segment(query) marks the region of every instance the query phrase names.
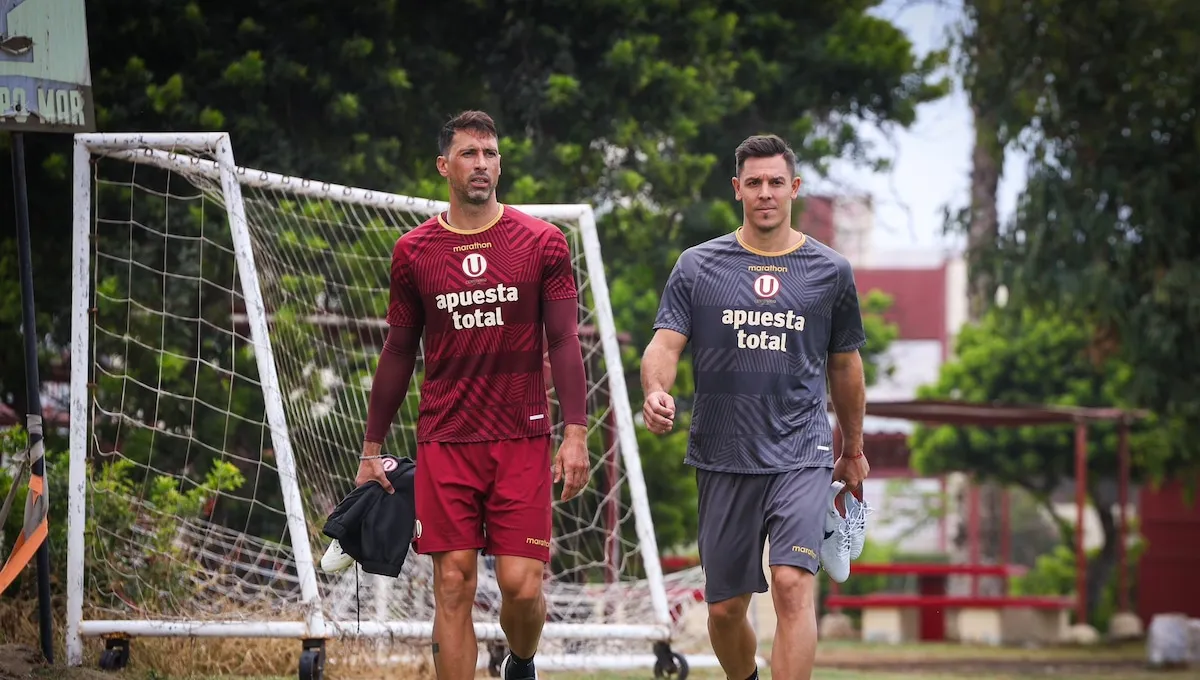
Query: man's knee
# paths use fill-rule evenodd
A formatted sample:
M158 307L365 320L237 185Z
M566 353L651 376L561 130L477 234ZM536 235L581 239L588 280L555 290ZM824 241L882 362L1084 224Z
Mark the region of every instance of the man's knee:
M746 619L751 595L743 595L708 603L708 611L710 624L719 628L724 628L738 625Z
M781 616L799 613L808 610L812 610L815 606L815 575L804 569L791 566L779 565L771 567L773 600L777 613Z
M541 561L530 558L507 555L498 555L496 564L497 582L503 601L513 603L533 603L542 598L544 565Z
M475 550L441 553L433 555L434 573L434 590L438 605L447 608L468 607L473 604L477 577L477 556Z

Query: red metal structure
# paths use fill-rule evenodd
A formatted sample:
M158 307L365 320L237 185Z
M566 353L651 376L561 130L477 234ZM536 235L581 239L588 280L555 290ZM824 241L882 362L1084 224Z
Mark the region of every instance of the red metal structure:
M1087 468L1088 424L1105 421L1118 423L1120 433L1118 451L1120 470L1118 479L1120 540L1118 544L1118 589L1119 605L1124 611L1130 609L1125 548L1128 525L1125 508L1128 502L1129 466L1128 428L1133 421L1147 416L1144 412L1111 408L1092 408L1031 405L1006 405L936 400L914 400L886 402L868 402L866 406L867 415L908 420L929 425L996 427L1011 427L1068 424L1075 424L1076 536L1076 564L1087 564L1084 546L1084 520L1087 503ZM1087 578L1086 569L1076 569L1076 622L1086 622ZM976 525L972 531L977 535L978 529Z

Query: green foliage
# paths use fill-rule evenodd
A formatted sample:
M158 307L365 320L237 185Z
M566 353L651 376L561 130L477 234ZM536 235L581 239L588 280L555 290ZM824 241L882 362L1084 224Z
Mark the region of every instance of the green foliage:
M435 172L436 135L446 116L465 108L484 108L500 123L504 168L500 199L512 203L590 202L596 206L616 325L634 338L625 351L631 376L649 336L658 294L682 249L730 230L741 221L729 184L734 146L749 134L770 131L788 136L806 168L820 172L833 156L881 167L885 162L856 132L863 120L886 126L911 124L918 106L948 91L938 72L946 55L918 59L900 29L870 13L876 2L762 5L738 0L699 0L687 4L628 0L550 0L518 12L497 3L466 3L450 15L432 4L371 1L353 4L242 2L185 3L119 0L89 6L90 59L101 131L227 130L239 164L315 179L445 199L445 181ZM69 201L69 139L30 139L31 197L40 331L53 339L52 357L69 337ZM311 275L274 281L278 337L301 362L314 329L303 323L304 296L324 286L323 274L354 254L388 252L397 225L382 225L377 239L350 243L306 243L286 229L278 233L279 249L313 267ZM130 405L152 403L165 428L194 427L201 445L187 464L205 466L222 451L256 461L267 447L257 426L172 398L158 404L149 389L130 395ZM131 375L166 392L191 393L234 413L262 413L261 394L253 383L153 355L129 363ZM662 543L671 545L689 536L689 492L679 478L682 438L645 444L644 462ZM132 318L133 332L185 357L202 351L214 367L236 366L238 375L252 379L257 375L246 348L184 322ZM201 296L175 281L137 288L117 270L97 277L113 299L188 302L206 322L228 331L228 300ZM0 400L20 403L19 297L11 286L0 297ZM136 463L153 459L172 471L184 465L179 452L157 440L121 433L121 449ZM173 268L214 281L233 281L228 262L175 250ZM198 215L147 203L137 217L185 228L198 223ZM164 244L119 233L131 242L130 258L162 264ZM375 358L359 356L344 366L328 367L346 381L371 375ZM15 281L15 239L0 238L0 273ZM361 399L334 399L339 417L363 419ZM868 355L879 356L889 335L870 319ZM279 507L277 485L258 483L253 495L265 504ZM110 323L125 319L119 305L100 299L96 306ZM331 396L313 372L311 383L293 386L308 396ZM250 513L248 504L221 504L223 513ZM128 196L116 188L101 200L128 204ZM388 450L410 451L410 442L392 439ZM354 301L382 314L381 299ZM219 227L205 235L224 246ZM301 458L301 476L318 474ZM97 389L113 389L112 381L100 378ZM630 399L641 400L635 379Z
M206 503L221 494L236 491L247 481L237 468L227 462L213 461L203 479L191 480L190 489L173 477L158 474L143 488L139 488L132 461L124 460L90 469L84 550L95 558L84 561L85 591L94 596L111 592L152 611L158 602L189 599L195 595L196 577L202 576L203 564L187 553L188 542L176 540L184 522L203 517ZM68 451L53 449L45 453L53 586L56 593L63 593L67 567ZM6 558L21 530L28 485L22 485L15 497L12 511L0 530ZM0 431L0 459L21 456L28 442L25 430L13 428ZM27 567L12 586L13 594L32 600L36 595L36 569ZM137 540L155 553L151 559L129 554L129 529L137 526L146 533ZM6 470L0 469L0 499L7 496L14 481Z
M1088 353L1093 329L1068 315L1045 315L1037 310L1006 308L994 308L977 324L964 326L957 339L955 357L941 367L938 380L918 390L918 398L1013 404L1114 407L1129 406L1128 393L1134 372L1128 364L1114 358L1094 363ZM1003 428L917 426L911 440L913 467L923 475L936 475L954 471L967 471L980 480L1024 487L1041 500L1074 473L1074 425ZM1133 429L1130 444L1136 480L1155 469L1174 469L1184 461L1159 448L1165 433L1156 418ZM1089 470L1094 480L1115 479L1117 468L1117 437L1115 425L1098 423L1089 425Z
M648 495L651 500L651 516L655 526L656 540L661 552L696 540L697 532L697 494L695 477L691 469L683 465L687 444L687 418L681 418L674 431L664 436L655 435L644 428L638 428L637 433L639 453L641 457ZM658 501L665 498L673 499L672 504Z
M1022 575L1010 579L1010 593L1015 596L1069 596L1074 594L1076 583L1076 561L1073 547L1059 545L1049 552L1037 558L1034 568ZM1119 609L1119 575L1114 569L1100 591L1099 601L1089 614L1089 623L1100 631L1107 630L1110 619ZM1126 583L1132 585L1137 583L1137 566L1148 544L1144 541L1137 541L1130 544L1126 557L1129 567L1126 573ZM1098 556L1099 550L1090 550L1087 559L1093 562Z
M1193 28L1200 20L1200 6L1188 0L1152 0L1082 4L1053 0L1021 4L979 0L972 3L981 48L971 52L970 85L985 108L993 104L1007 131L998 142L1015 145L1029 154L1028 183L1019 200L1016 218L1004 229L987 265L1012 292L1012 303L1037 309L1072 308L1093 322L1092 337L1102 351L1118 356L1132 368L1124 395L1131 402L1155 411L1166 421L1170 435L1162 442L1192 466L1200 463L1192 443L1200 434L1200 400L1192 378L1200 371L1194 340L1200 330L1200 299L1193 293L1200 284L1200 239L1192 226L1200 219L1200 201L1193 187L1200 161L1195 112L1200 102L1200 44Z
M871 290L860 296L860 306L867 343L860 351L864 364L865 381L868 386L874 385L880 378L890 377L896 368L886 361L885 355L890 345L899 336L899 327L894 323L887 321L884 316L895 300L891 296L878 290Z
M1089 407L1128 407L1134 370L1118 357L1098 358L1094 352L1095 327L1063 312L1050 313L1028 308L992 308L978 324L965 326L958 337L955 359L943 365L937 382L920 389L918 397L1009 404L1042 404ZM1074 428L1073 424L993 428L917 426L911 439L912 465L920 474L933 475L956 471L965 471L979 481L1022 487L1048 509L1051 493L1075 475ZM1118 471L1118 426L1110 423L1088 423L1088 490L1101 515L1105 548L1088 564L1089 579L1107 578L1117 535L1110 508L1115 499L1097 495L1102 484L1116 479ZM1134 483L1169 476L1191 464L1165 443L1175 435L1174 422L1155 417L1132 426L1130 435L1131 471ZM1088 602L1091 617L1100 614L1104 595L1097 582L1089 585ZM1068 543L1076 528L1054 514L1063 543Z

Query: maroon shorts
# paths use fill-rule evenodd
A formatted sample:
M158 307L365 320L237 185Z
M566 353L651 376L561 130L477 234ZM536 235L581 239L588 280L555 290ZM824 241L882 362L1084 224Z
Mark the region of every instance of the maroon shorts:
M414 485L415 505L418 530L414 541L417 552L427 554L459 550L483 549L487 554L522 556L549 562L552 516L551 439L547 436L530 438L468 443L426 442L419 444Z

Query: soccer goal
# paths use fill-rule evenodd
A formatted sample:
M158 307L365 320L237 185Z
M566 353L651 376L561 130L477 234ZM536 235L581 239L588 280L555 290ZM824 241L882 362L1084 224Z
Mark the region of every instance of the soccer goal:
M129 660L131 639L146 636L295 638L301 677L321 677L329 640L357 637L418 642L432 635L432 569L427 558L411 553L399 579L370 576L356 569L328 575L317 564L329 541L320 531L329 512L353 486L373 371L386 331L390 255L396 238L445 207L444 203L238 167L227 134L83 134L75 137L67 656L72 666L82 664L85 638L104 638L100 666L119 669ZM591 484L579 498L555 504L552 561L547 571L548 615L539 662L541 668L653 667L655 676L687 676L687 661L669 646L681 612L696 602L695 572L664 578L660 564L595 222L588 205L515 206L563 228L573 251L580 298L579 318L589 385ZM478 638L489 646L480 659L495 671L504 637L498 623L499 597L490 559L481 556L475 619ZM414 429L421 362L385 450L416 459Z

